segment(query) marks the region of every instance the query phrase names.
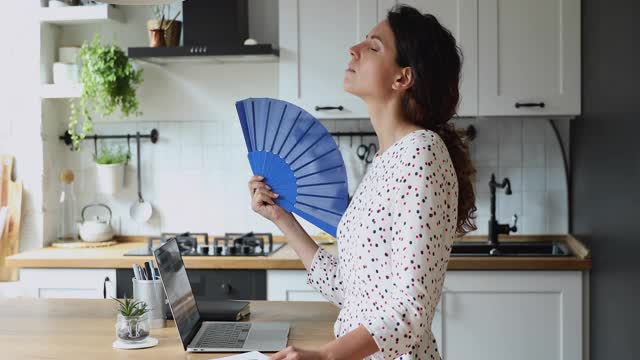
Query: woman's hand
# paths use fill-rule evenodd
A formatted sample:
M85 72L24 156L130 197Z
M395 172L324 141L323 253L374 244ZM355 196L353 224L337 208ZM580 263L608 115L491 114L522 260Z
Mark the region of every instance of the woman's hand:
M270 187L263 182L264 177L260 176L252 176L248 184L251 197L251 204L252 210L275 223L286 216L293 216L272 201L280 195L272 192Z
M292 346L288 346L288 347L275 354L272 355L268 358L271 360L328 360L329 358L325 353L317 351L308 351L297 348Z

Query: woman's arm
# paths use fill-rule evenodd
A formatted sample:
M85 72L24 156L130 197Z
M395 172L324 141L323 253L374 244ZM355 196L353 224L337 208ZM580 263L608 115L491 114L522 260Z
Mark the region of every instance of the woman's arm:
M288 216L283 216L279 219L275 221L276 226L280 229L286 238L288 243L295 251L302 261L307 271L310 271L313 259L319 247L315 242L302 227L292 214L288 212Z
M249 190L252 197L252 209L258 213L276 224L286 237L289 244L299 256L307 270L307 280L308 284L320 291L326 298L337 306L342 308L343 297L342 282L337 259L316 244L298 222L292 214L287 212L275 203L273 199L277 198L279 195L272 192L270 187L263 182L264 178L260 176L252 176L249 182Z
M270 360L299 359L302 360L343 360L362 359L377 352L378 348L375 342L369 333L363 326L359 327L341 337L326 344L318 351L309 351L290 346L283 350L269 357Z
M276 224L286 237L289 243L294 249L303 262L304 265L307 270L307 283L321 293L324 297L335 305L341 308L343 304L343 291L342 278L337 258L327 252L316 244L305 231L293 215L289 214L291 216L284 216Z

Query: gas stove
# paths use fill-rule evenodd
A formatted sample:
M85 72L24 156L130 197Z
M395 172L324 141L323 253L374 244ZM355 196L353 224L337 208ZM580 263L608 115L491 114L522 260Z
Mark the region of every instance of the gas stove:
M172 239L176 239L182 256L267 256L273 253L282 247L284 243L273 243L272 233L227 233L222 237L214 237L211 243L208 234L204 233L196 233L186 232L184 233L162 233L160 237L149 237L147 240L147 246L142 248L135 249L124 254L126 256L153 256L153 250L157 248L167 241Z

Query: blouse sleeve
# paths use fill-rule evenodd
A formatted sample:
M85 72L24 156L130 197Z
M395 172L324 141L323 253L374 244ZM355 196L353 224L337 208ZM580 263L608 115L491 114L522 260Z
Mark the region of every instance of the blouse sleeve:
M385 359L393 359L412 350L424 334L428 333L432 318L439 299L450 252L450 238L455 230L456 219L450 217L448 209L458 205L449 202L457 200L456 183L450 172L454 171L444 144L435 142L431 144L411 145L400 164L395 187L396 193L392 199L393 209L392 234L390 260L392 264L391 280L393 285L391 296L380 299L380 307L378 311L370 315L362 325L369 331Z
M318 247L313 259L309 270L307 274L307 283L321 293L328 300L340 308L343 306L343 284L338 261L336 257L325 251L322 247Z

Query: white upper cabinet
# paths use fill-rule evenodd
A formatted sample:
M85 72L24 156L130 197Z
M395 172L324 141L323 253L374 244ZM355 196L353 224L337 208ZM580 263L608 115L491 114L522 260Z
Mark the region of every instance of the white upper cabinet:
M362 41L370 30L376 23L376 0L360 0L354 1L332 0L317 1L311 0L279 0L279 42L280 46L279 85L279 95L281 99L289 101L302 107L317 118L368 118L366 106L362 100L344 91L343 86L343 79L350 60L349 48ZM326 107L333 107L338 109L322 109Z
M571 116L580 115L580 0L405 0L400 2L436 16L441 23L452 32L462 50L463 60L460 89L461 98L457 116L551 116ZM279 97L301 106L318 118L364 118L369 116L361 99L346 93L343 89L344 72L350 60L349 47L363 40L372 27L386 17L386 12L396 4L395 0L318 1L306 0L280 0L279 7L280 68Z
M463 53L463 63L460 88L460 101L458 109L458 116L476 116L478 112L478 92L477 58L478 54L477 39L477 22L478 16L477 0L404 0L399 2L414 7L421 12L434 15L442 25L451 31ZM378 0L378 21L385 19L388 11L399 1L389 0Z
M478 32L479 68L479 116L503 115L578 115L580 111L580 0L479 0Z

